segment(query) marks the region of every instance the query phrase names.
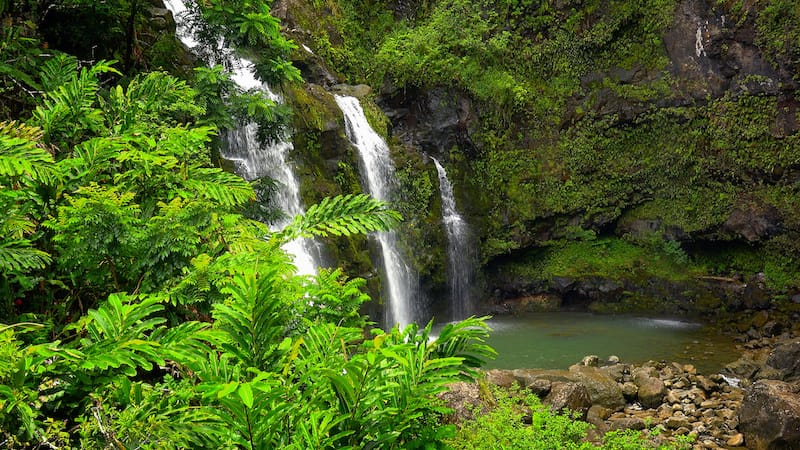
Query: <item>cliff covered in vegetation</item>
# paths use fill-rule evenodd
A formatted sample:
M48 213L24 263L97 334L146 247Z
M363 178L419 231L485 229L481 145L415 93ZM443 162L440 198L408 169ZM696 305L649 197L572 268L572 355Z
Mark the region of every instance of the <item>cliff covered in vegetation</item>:
M476 0L417 2L331 0L326 2L284 0L273 8L294 40L307 46L293 56L308 83L329 87L340 82L371 85L373 98L392 123L388 130L401 166L413 168L403 186L406 200L428 208L404 210L419 236L437 236L435 173L427 155L446 161L460 204L478 236L485 289L499 299L549 291L580 303L624 300L612 308L680 312L767 306L772 295L794 295L800 283L800 262L797 258L800 227L800 145L798 141L798 59L800 55L800 12L794 2L783 0L750 2L686 0L614 1L521 1L483 2ZM431 256L418 263L432 286L441 285L443 259L432 238L411 239L411 254Z

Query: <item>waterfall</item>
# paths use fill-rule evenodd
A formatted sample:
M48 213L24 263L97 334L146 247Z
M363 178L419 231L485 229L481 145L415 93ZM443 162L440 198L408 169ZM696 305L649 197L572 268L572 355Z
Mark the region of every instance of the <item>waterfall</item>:
M432 158L437 171L439 182L442 204L442 220L445 230L448 245L447 250L448 264L447 268L450 293L450 304L452 319L461 320L467 317L472 311L471 289L474 276L474 253L471 249L468 224L457 211L452 186L447 176L446 170L437 159Z
M367 186L368 193L378 200L391 201L397 182L394 166L387 144L370 126L357 98L337 95L335 99L343 113L346 127L346 135L359 152L361 173ZM414 321L415 317L413 303L414 298L418 295L418 282L416 274L404 260L398 249L398 237L395 231L374 233L381 251L384 278L384 296L389 306L386 319L388 325L398 324L404 326Z
M299 183L288 157L293 148L291 141L285 136L279 140L262 145L257 138L257 126L251 123L224 134L224 140L227 145L221 151L221 156L234 163L237 174L249 181L266 176L276 181L278 187L277 192L273 194L273 199L287 217L269 224L273 229L280 229L287 225L293 217L304 212L299 192ZM231 79L241 88L247 90L257 89L267 94L270 99L277 103L282 103L282 98L273 92L257 78L251 61L236 56L232 49L223 49L223 54L230 55ZM298 239L285 245L284 249L292 255L299 274L304 275L315 274L321 254L319 243L310 239ZM179 38L188 48L193 49L198 46L198 42L194 39L186 21L187 8L184 0L165 0L165 5L172 13L175 19Z

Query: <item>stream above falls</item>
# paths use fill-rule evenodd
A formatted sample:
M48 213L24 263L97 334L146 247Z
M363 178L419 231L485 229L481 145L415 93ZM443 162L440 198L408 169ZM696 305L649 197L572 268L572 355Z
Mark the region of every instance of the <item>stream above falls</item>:
M618 315L600 315L582 312L549 312L494 317L488 323L493 330L487 342L498 352L497 358L487 364L486 368L510 369L521 368L564 369L580 361L585 355L598 355L602 361L613 355L618 356L623 363L641 363L651 360L664 360L694 365L703 374L717 373L727 364L737 359L741 354L735 347L734 336L708 326L686 321Z

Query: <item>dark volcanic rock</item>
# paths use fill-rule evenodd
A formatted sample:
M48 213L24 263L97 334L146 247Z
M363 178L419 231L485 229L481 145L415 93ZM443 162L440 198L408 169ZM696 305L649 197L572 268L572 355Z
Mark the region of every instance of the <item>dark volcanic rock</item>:
M800 379L800 340L794 342L786 343L778 346L771 352L767 360L767 364L772 367L781 371L784 380L795 380Z
M746 447L753 450L780 449L795 449L800 448L800 385L787 383L775 380L762 380L755 383L746 393L739 414L739 429L744 435Z
M592 401L588 391L585 387L580 384L571 382L557 382L552 384L551 392L545 397L544 402L549 405L553 411L563 411L567 410L579 413L581 418L585 418L589 409L592 405Z
M661 404L664 397L667 393L667 389L663 381L658 378L652 377L645 377L638 380L636 383L638 387L638 397L641 404L647 408L655 408Z
M779 212L773 207L761 205L739 205L731 212L723 225L723 231L730 233L736 236L740 237L749 242L756 242L774 235L781 231Z

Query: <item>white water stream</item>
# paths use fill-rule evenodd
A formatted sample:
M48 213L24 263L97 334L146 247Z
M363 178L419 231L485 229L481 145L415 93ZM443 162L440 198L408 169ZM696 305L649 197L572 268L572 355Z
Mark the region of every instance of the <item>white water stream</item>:
M222 149L221 156L235 164L237 174L249 181L266 176L276 181L279 186L273 198L287 217L270 224L273 229L280 229L286 226L293 217L304 212L299 192L299 183L288 157L293 148L292 142L285 137L277 141L262 145L257 138L257 126L251 123L226 133L224 137L228 147ZM270 99L277 103L281 103L282 99L256 77L251 61L237 56L232 49L223 48L223 54L228 55L232 80L241 88L247 90L255 89L266 93ZM298 239L285 245L284 249L292 255L299 274L304 275L315 274L320 261L320 247L316 241L308 239ZM175 19L179 38L189 49L193 49L199 45L193 36L187 21L187 8L184 0L164 0L165 5L172 13Z
M378 200L387 201L391 200L397 182L394 165L387 144L371 127L358 100L353 97L336 95L335 99L344 116L347 136L351 142L357 149L360 157L361 173L367 186L368 193ZM388 304L386 321L389 326L398 324L402 327L414 321L415 317L414 303L419 291L417 275L405 261L398 249L398 237L394 231L375 233L381 253L383 269L384 295Z
M469 226L457 210L452 185L447 176L446 170L437 159L432 158L436 167L438 176L442 203L442 220L445 230L447 242L448 270L448 282L450 290L450 305L452 320L464 320L472 311L472 305L471 290L474 277L474 254L471 250Z

